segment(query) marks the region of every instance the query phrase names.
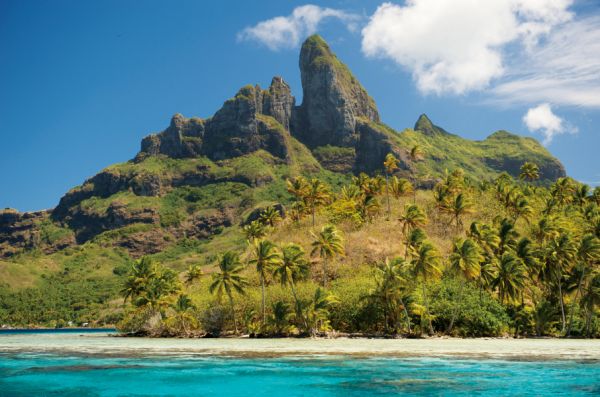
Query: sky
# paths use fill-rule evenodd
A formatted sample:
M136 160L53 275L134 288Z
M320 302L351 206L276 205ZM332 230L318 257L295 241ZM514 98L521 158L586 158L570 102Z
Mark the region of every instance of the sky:
M71 1L0 0L0 206L29 211L55 207L63 194L111 164L134 158L143 137L166 128L173 113L208 118L244 84L268 86L273 76L281 76L290 84L298 105L302 98L297 56L302 40L314 32L322 35L341 60L346 63L376 101L383 121L397 130L412 127L420 114L425 112L440 127L470 139L483 139L498 129L536 138L564 163L569 176L593 185L600 185L600 0L411 0L390 2L366 0L311 1L139 1L135 0Z

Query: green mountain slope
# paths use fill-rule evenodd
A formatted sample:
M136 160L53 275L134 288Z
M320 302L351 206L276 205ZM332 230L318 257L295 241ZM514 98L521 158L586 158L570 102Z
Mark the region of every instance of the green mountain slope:
M425 115L421 116L413 129L397 132L381 122L375 103L358 81L319 36L311 36L302 46L300 61L303 89L303 103L297 106L288 86L280 77L275 77L267 90L256 86L245 86L209 119L187 118L177 114L163 132L143 138L140 152L131 161L110 166L65 194L56 209L34 213L19 213L13 210L0 211L0 278L7 299L26 299L11 294L20 291L34 300L43 290L60 300L60 319L111 318L122 277L133 260L144 255L151 255L170 268L182 271L192 264L209 262L226 249L244 249L246 243L240 224L251 214L277 202L286 206L292 201L285 184L286 179L298 176L317 177L336 189L359 172L382 173L384 156L393 152L400 161L397 175L408 177L427 188L449 171L461 168L474 180L490 180L505 171L515 176L525 160L539 165L542 179L553 180L564 175L564 167L535 140L500 131L481 141L469 141L435 126ZM423 149L424 157L414 162L408 154L416 144Z

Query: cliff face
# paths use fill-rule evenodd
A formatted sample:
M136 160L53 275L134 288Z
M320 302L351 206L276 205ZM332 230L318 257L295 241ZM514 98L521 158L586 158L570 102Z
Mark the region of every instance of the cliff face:
M187 119L180 115L174 116L169 127L164 132L144 138L139 158L162 154L175 158L189 158L205 156L213 160L221 160L245 155L262 149L285 161L289 161L289 136L294 137L313 151L323 167L335 172L377 172L386 154L392 152L400 159L401 172L412 174L418 172L418 167L411 162L408 154L412 145L421 141L435 151L442 148L445 153L433 158L441 165L433 169L463 164L467 167L485 169L485 173L506 171L517 176L520 165L530 157L539 163L542 179L552 180L565 175L563 166L539 145L527 143L520 137L504 142L509 146L515 147L517 151L502 150L486 141L477 145L448 132L435 124L423 113L412 128L421 136L414 142L382 123L374 101L350 70L339 60L320 36L314 34L302 44L299 63L303 93L303 103L297 107L288 85L279 77L274 77L269 88L263 91L259 86L245 86L211 118L204 120L196 118ZM479 161L472 162L463 152L466 147L482 153L472 153ZM455 156L459 161L444 161ZM422 173L435 175L430 169Z
M320 36L315 35L308 38L303 44L300 55L300 67L303 92L303 104L297 108L293 134L310 147L314 147L326 145L341 146L355 146L360 138L356 127L358 119L364 119L375 122L379 122L379 115L375 103L351 72L333 53L327 44Z
M174 115L169 127L160 133L151 135L143 139L139 157L162 154L175 158L186 158L204 156L217 160L235 157L254 152L260 149L266 150L278 157L284 159L288 156L285 133L289 128L295 101L288 86L281 77L274 77L268 90L263 90L258 86L246 86L240 89L234 97L226 101L213 117L206 120L195 118L187 119L179 114ZM265 119L262 115L273 119Z

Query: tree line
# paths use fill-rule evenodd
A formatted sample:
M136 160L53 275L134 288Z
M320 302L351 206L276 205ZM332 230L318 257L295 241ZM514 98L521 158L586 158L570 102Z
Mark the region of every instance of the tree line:
M135 261L121 293L131 306L119 327L124 331L158 335L234 334L247 333L259 335L318 335L332 330L387 335L498 335L512 333L516 335L599 336L600 324L597 314L600 303L600 188L593 189L568 177L560 178L549 186L539 183L540 169L531 162L523 163L518 180L503 172L493 181L474 181L459 169L447 173L430 192L416 189L417 179L398 177L399 161L390 153L382 165L382 175L359 174L337 192L318 178L296 177L286 181L292 200L285 214L273 206L264 209L259 218L243 227L248 247L240 252L229 251L221 253L213 267L193 265L182 275L147 258ZM389 239L397 243L400 254L368 263L368 280L338 277L331 265L345 265L346 241L342 227L358 230L368 224L391 225ZM291 242L276 243L273 238L282 224L309 226L304 245ZM335 292L344 283L365 283L364 291L353 299ZM213 297L202 309L193 302L199 288ZM258 290L261 297L257 308L247 307L248 292ZM288 295L268 302L268 294L276 284ZM411 161L417 162L424 156L419 146L411 149Z

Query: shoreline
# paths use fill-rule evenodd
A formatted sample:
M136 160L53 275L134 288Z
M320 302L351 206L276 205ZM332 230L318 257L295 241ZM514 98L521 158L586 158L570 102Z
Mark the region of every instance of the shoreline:
M57 334L46 334L41 338L32 334L16 334L0 336L0 353L100 355L105 356L128 356L233 357L304 357L309 358L343 356L366 357L399 357L406 358L427 357L436 358L495 359L529 361L562 360L575 360L600 362L600 340L544 338L536 339L490 338L449 338L443 337L420 339L408 339L350 338L346 337L330 338L199 338L195 339L173 338L118 337L108 333L72 334Z

